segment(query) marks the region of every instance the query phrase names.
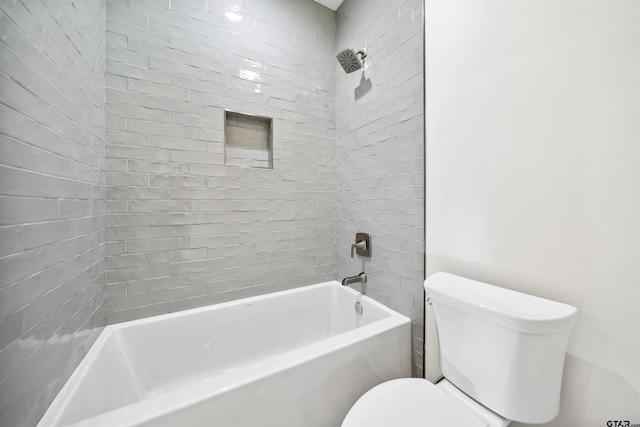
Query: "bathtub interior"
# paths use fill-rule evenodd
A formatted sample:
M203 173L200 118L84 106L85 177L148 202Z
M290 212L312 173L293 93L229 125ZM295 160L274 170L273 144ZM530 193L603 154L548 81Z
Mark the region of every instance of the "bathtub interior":
M280 357L288 352L373 323L392 315L389 310L350 289L343 288L331 282L272 295L268 295L116 325L105 330L105 337L86 366L82 366L73 389L67 396L65 408L58 425L66 425L170 392L183 387L219 378L266 359ZM355 312L354 304L361 301L364 310L361 316Z

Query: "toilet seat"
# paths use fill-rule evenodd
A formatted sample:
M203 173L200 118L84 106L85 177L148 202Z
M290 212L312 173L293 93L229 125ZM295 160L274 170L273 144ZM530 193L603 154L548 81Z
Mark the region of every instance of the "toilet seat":
M342 423L342 427L412 427L486 427L488 422L459 400L443 391L427 380L416 378L404 378L386 382L379 385L366 392L353 406Z

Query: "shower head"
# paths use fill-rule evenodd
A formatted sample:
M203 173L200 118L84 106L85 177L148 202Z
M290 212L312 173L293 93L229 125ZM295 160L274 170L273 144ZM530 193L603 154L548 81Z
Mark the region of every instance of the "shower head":
M340 64L346 73L350 73L358 70L362 68L364 59L367 56L364 50L359 51L356 53L353 49L349 48L342 51L336 56ZM357 56L360 55L360 58Z

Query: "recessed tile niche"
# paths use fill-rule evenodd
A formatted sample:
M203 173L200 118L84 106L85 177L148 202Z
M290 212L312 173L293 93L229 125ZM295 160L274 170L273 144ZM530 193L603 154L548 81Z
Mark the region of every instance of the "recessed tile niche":
M264 168L273 168L272 139L272 118L252 115L230 111L225 111L225 165Z

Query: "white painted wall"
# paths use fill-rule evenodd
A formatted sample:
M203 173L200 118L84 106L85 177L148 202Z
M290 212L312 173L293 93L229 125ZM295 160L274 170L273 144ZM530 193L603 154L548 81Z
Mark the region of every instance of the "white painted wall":
M446 271L575 305L581 316L571 338L566 361L560 417L548 425L561 426L605 426L608 420L627 420L640 424L640 291L639 209L640 75L640 1L562 2L537 1L495 2L482 0L470 2L426 1L427 242L427 273ZM433 376L432 342L427 355L428 377ZM428 342L432 337L432 321L427 321Z

